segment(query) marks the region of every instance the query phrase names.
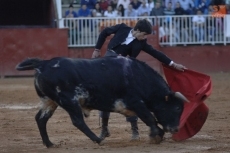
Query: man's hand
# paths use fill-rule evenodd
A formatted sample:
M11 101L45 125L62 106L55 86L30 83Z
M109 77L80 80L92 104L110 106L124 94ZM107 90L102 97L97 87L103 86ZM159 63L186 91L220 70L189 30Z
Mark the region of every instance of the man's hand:
M188 69L186 67L180 64L175 63L174 62L171 66L176 69L180 71L185 71L183 70Z
M100 50L96 49L95 49L92 55L92 58L97 58L101 56L101 54Z

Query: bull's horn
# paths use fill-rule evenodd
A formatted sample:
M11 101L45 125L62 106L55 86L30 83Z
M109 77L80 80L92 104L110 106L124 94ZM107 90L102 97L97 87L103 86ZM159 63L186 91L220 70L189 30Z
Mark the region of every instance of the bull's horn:
M190 102L189 101L184 95L179 92L175 92L175 97L176 97L186 102Z

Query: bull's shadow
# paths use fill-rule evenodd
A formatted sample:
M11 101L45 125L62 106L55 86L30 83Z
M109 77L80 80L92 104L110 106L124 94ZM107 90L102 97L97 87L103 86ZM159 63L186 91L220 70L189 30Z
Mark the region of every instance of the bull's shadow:
M41 108L35 117L43 142L46 147L50 147L54 145L49 139L46 128L47 121L51 117L58 106L60 106L68 112L73 124L94 142L99 143L103 141L93 133L85 123L83 115L88 116L90 111L95 109L98 110L110 112L117 112L127 116L137 115L146 125L150 127L150 139L152 143L160 143L163 139L164 133L169 132L173 133L177 132L181 115L183 111L183 101L188 101L181 93L172 91L161 75L146 64L136 59L119 56L112 56L95 59L76 59L59 57L48 60L43 60L36 58L27 59L16 66L16 69L20 71L29 70L35 70L35 88L38 95L43 103ZM157 126L158 123L162 125L163 129Z

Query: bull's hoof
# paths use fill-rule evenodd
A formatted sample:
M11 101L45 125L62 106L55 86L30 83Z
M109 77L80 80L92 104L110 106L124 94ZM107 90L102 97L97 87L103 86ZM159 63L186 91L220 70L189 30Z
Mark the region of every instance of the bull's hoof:
M48 148L53 148L57 145L52 144L54 143L49 142L48 143L44 144L46 143L42 143Z
M109 133L108 127L102 127L101 133L99 137L101 140L104 140L105 138L110 136L110 131Z
M104 141L100 141L102 142L98 143L99 146L103 146L104 145Z
M150 140L150 144L160 144L163 140L163 138L158 135L154 137L151 137Z

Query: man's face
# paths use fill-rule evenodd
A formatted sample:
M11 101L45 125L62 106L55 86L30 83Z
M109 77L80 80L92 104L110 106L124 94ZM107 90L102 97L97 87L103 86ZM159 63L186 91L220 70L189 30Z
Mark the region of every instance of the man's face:
M82 5L82 9L85 10L86 10L87 6L86 5Z
M156 4L156 8L160 8L160 3L158 1Z
M138 40L142 40L147 39L147 35L149 35L145 32L141 32L138 30L137 29L135 36Z

